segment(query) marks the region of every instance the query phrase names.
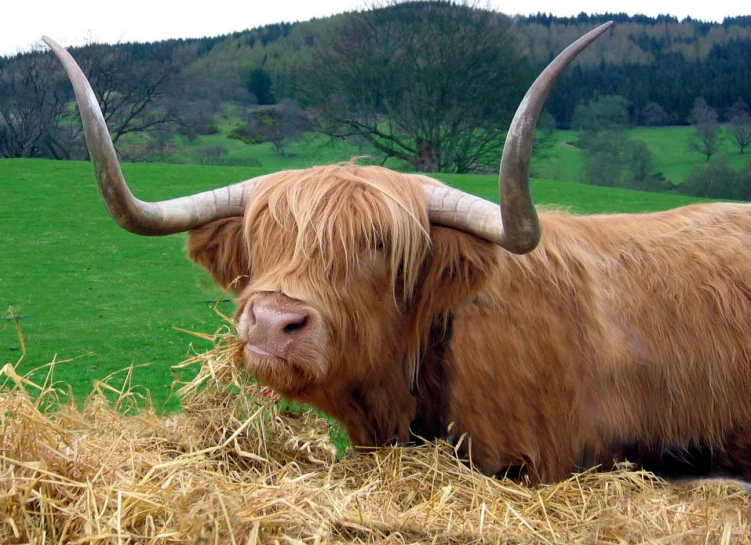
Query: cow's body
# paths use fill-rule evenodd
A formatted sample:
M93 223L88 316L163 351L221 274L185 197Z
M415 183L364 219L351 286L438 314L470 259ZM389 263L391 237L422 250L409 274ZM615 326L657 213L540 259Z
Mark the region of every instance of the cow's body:
M450 229L432 226L419 261L403 265L419 270L409 301L400 302L402 287L389 285L390 270L373 279L369 270L358 272L356 259L350 267L356 283L376 282L373 289L345 302L337 312L360 317L362 326L384 332L375 349L366 352L357 346L357 325L339 324L345 339L326 338L345 352L328 356L320 379L290 386L261 371L259 377L289 397L314 404L341 420L356 445L377 445L397 439L445 437L461 444L476 466L491 474L522 466L532 479L556 480L578 468L607 463L636 444L653 456L661 449L711 449L718 460L729 437L751 427L751 334L751 207L739 204L702 204L654 214L578 216L555 212L540 213L544 236L539 247L529 255L515 256L489 243ZM266 263L265 251L280 255L295 245L299 232L321 230L321 224L303 224L284 202L286 187L268 193L278 206L271 214L262 199L244 218L255 265ZM237 317L242 330L244 309L255 293L279 292L329 313L328 303L316 303L309 284L296 284L297 274L316 275L316 249L311 245L309 259L282 273L275 263L268 271L227 267L224 282L238 274L250 273L241 290ZM377 185L385 169L350 166L324 180L302 170L300 185L315 194L314 185L348 184L346 172ZM422 177L393 174L385 192L402 191L405 216L421 214L414 203ZM194 259L216 270L217 255L201 256L201 244L216 238L211 225L197 231L189 250ZM246 355L247 368L259 375L257 355ZM363 209L347 221L363 221L377 213ZM334 221L326 226L335 236L345 222ZM242 248L247 243L227 237L221 243ZM357 209L359 205L338 199L342 211ZM327 280L348 287L352 280L334 276ZM261 286L254 286L254 274L266 277ZM291 253L280 258L280 263L294 263Z
M423 431L426 436L439 435L453 421L452 438L468 432L474 463L489 473L527 463L545 480L564 478L575 468L598 462L607 465L623 446L648 445L651 457L662 448L713 448L717 463L730 472L732 463L723 462L726 444L751 423L751 206L709 203L655 214L587 217L547 214L541 217L545 236L539 248L527 257L498 252L492 277L471 303L454 308L452 333L440 388L433 395L446 401L441 423ZM742 460L733 460L740 470L745 473Z
M558 55L529 88L509 128L500 169L500 207L422 176L351 164L280 172L187 197L152 203L135 200L123 177L102 114L84 74L64 49L47 38L73 83L100 193L111 215L124 228L143 235L164 235L191 230L187 253L223 286L237 290L237 337L244 342L243 363L251 374L289 398L309 403L340 419L355 445L370 446L435 437L448 437L486 474L519 470L532 480L554 480L625 455L646 463L667 461L674 468L693 461L707 468L751 477L751 335L751 207L734 204L699 205L656 214L579 217L553 212L537 215L527 181L536 122L556 78L585 47L612 26L608 22L583 36Z

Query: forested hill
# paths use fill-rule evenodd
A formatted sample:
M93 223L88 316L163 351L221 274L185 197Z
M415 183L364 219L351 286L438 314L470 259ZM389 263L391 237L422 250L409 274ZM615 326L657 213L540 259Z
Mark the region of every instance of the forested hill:
M499 14L498 19L508 26L517 58L508 61L526 64L528 80L556 54L582 33L607 20L616 20L615 29L590 47L564 76L553 92L547 107L560 129L569 127L575 106L601 95L619 94L629 99L630 122L640 124L685 124L694 100L701 97L722 115L738 98L751 105L751 16L730 18L719 24L665 16L654 18L619 14L581 15L571 18L561 18L543 14L511 18ZM127 58L146 66L156 66L170 76L169 88L160 88L160 96L177 104L209 102L271 103L290 97L304 106L314 105L301 89L298 73L331 45L353 15L343 14L299 23L281 23L212 38L176 40L145 44L123 44L116 47L127 52ZM93 45L73 50L74 57L95 63L114 47ZM398 10L404 18L426 8L429 2L401 4L383 9ZM0 58L0 74L10 68L23 56ZM653 113L658 105L658 116L645 116L645 109Z
M688 19L680 20L667 15L654 18L619 14L584 15L568 19L540 14L532 17L516 17L511 21L518 54L529 60L535 69L539 69L584 32L608 20L616 21L613 31L583 53L574 70L567 71L551 97L548 107L560 128L568 127L576 105L603 94L620 94L631 102L632 123L651 123L640 114L649 102L659 104L666 113L665 123L685 124L695 98L702 97L721 113L739 98L751 105L751 16L729 18L720 23L710 23ZM204 79L225 97L233 97L243 93L244 80L251 69L262 67L271 75L276 97L301 98L296 91L295 69L310 62L319 48L326 47L341 26L347 24L347 14L300 23L271 25L226 36L175 44L187 65L183 72L196 80Z
M596 96L617 94L626 97L631 103L632 122L638 124L685 124L695 99L700 96L721 113L740 98L747 103L751 97L751 17L728 18L721 23L710 23L688 19L681 21L669 16L649 17L606 14L592 16L582 15L575 18L559 18L541 15L516 20L520 52L537 65L542 65L587 29L608 20L615 20L616 24L607 39L597 41L583 54L574 69L568 71L557 85L547 106L561 127L567 127L575 106ZM649 102L661 105L667 116L660 120L645 119L642 113Z

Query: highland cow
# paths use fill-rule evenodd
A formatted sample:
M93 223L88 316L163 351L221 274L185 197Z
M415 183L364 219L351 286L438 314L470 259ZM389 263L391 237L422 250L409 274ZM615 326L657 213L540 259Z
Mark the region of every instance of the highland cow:
M485 474L518 474L533 482L563 479L578 469L609 464L620 455L671 462L698 460L710 470L749 476L745 430L751 429L751 234L751 208L741 204L703 204L652 214L583 216L536 210L529 193L528 168L534 128L547 95L561 71L589 43L609 28L609 23L582 37L552 62L528 91L510 127L501 165L501 207L443 185L429 177L351 163L275 173L221 189L166 202L148 203L133 198L125 183L94 96L72 58L51 40L47 41L64 63L75 88L99 187L110 213L123 227L139 234L161 235L190 230L187 253L221 285L237 292L236 335L245 345L244 366L254 377L286 398L308 403L339 419L357 447L444 437Z

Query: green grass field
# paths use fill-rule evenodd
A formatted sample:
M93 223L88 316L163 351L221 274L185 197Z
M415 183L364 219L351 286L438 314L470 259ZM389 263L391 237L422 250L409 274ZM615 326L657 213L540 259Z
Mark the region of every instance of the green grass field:
M6 310L11 306L19 316L27 348L27 356L20 370L24 372L54 360L72 360L57 367L57 378L70 384L78 400L89 392L94 381L131 365L149 365L135 369L134 381L148 388L157 406L163 407L173 379L169 367L183 360L193 345L199 351L209 346L175 328L211 333L224 323L209 303L222 295L204 271L188 261L183 252L184 235L151 238L132 235L118 227L108 216L100 202L89 163L6 159L0 161L0 313L0 363L16 362L21 355L19 339ZM156 164L124 164L124 171L136 195L146 200L167 198L192 193L259 175L269 169ZM642 193L537 179L533 181L533 192L539 204L561 206L580 213L627 211L632 212L665 209L696 201L689 198L664 194ZM497 198L496 176L440 175L442 181L488 198ZM232 315L232 303L220 303L220 311ZM286 167L301 167L299 158L292 158Z

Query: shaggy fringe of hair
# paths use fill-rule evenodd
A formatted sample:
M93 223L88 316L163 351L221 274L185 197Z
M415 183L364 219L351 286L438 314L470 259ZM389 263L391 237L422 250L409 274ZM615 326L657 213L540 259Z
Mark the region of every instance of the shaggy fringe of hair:
M351 163L315 167L302 171L284 171L271 176L257 188L247 214L245 240L252 241L254 234L254 218L266 208L274 220L283 230L296 232L296 241L291 268L299 267L318 254L323 258L327 271L346 275L359 263L363 251L375 250L384 252L390 265L391 277L391 290L395 300L402 303L411 297L424 256L430 245L429 224L421 187L404 183L404 175L379 167L361 166Z

